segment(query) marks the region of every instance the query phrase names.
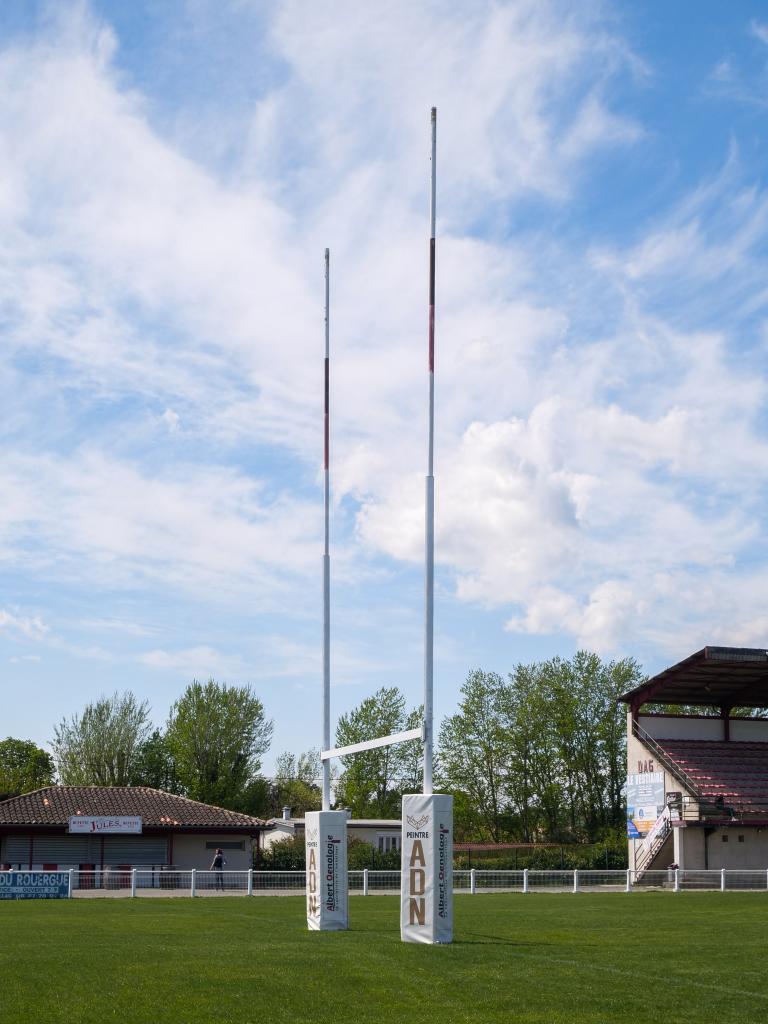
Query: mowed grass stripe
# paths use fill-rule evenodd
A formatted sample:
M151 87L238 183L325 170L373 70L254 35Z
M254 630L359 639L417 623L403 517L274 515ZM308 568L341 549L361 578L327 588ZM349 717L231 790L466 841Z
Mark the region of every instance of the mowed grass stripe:
M512 1021L541 1024L603 1024L645 1017L698 1024L763 1021L768 1014L768 980L761 970L767 934L768 893L634 893L630 894L511 894L456 897L455 943L447 948L403 945L399 939L397 898L376 896L351 900L352 930L346 933L307 933L302 898L28 902L0 904L0 1008L5 1019L64 1022L128 1021L151 1024L239 1023L309 1019L320 1022L411 1021L425 1022Z

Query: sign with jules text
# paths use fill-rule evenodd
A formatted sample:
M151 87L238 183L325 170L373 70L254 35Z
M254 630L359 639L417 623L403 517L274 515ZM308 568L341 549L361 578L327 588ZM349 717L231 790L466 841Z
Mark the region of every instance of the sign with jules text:
M406 942L435 944L452 942L453 907L452 894L453 822L453 797L440 794L425 795L403 795L402 802L401 886L401 939Z
M344 930L348 928L347 826L347 811L316 811L305 814L306 881L307 921L309 931Z
M0 900L45 899L68 898L70 877L68 872L53 872L33 871L29 872L15 871L0 872Z
M68 831L73 834L91 833L108 834L140 834L142 830L142 817L114 816L96 816L76 815L70 817Z

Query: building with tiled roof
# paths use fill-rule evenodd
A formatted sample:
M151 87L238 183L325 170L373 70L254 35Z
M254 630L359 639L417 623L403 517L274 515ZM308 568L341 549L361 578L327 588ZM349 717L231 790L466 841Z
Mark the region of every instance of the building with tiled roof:
M0 864L17 868L57 870L72 868L100 870L112 867L208 869L217 848L222 848L230 871L252 867L254 844L256 848L265 823L258 818L147 787L52 786L0 802Z

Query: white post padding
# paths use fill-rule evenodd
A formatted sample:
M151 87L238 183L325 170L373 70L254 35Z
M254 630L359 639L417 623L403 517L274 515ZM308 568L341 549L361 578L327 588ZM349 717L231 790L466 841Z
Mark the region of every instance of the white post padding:
M345 811L313 811L305 814L307 924L310 931L335 931L348 929L347 815Z
M401 939L405 942L432 944L452 943L453 919L452 870L453 852L453 797L440 794L409 794L402 797Z

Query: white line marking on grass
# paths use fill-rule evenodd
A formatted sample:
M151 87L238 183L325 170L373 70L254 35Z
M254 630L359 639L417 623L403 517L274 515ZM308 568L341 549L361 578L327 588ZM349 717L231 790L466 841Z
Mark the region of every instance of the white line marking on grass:
M672 979L669 975L661 976L648 975L644 971L643 978L648 981L666 984L686 984L692 987L712 991L726 995L737 995L745 997L762 999L768 1001L768 993L745 990L702 982L686 978L682 976L676 976ZM629 971L619 968L582 961L532 954L521 953L522 958L573 967L580 969L589 969L631 978L637 978L637 971Z

